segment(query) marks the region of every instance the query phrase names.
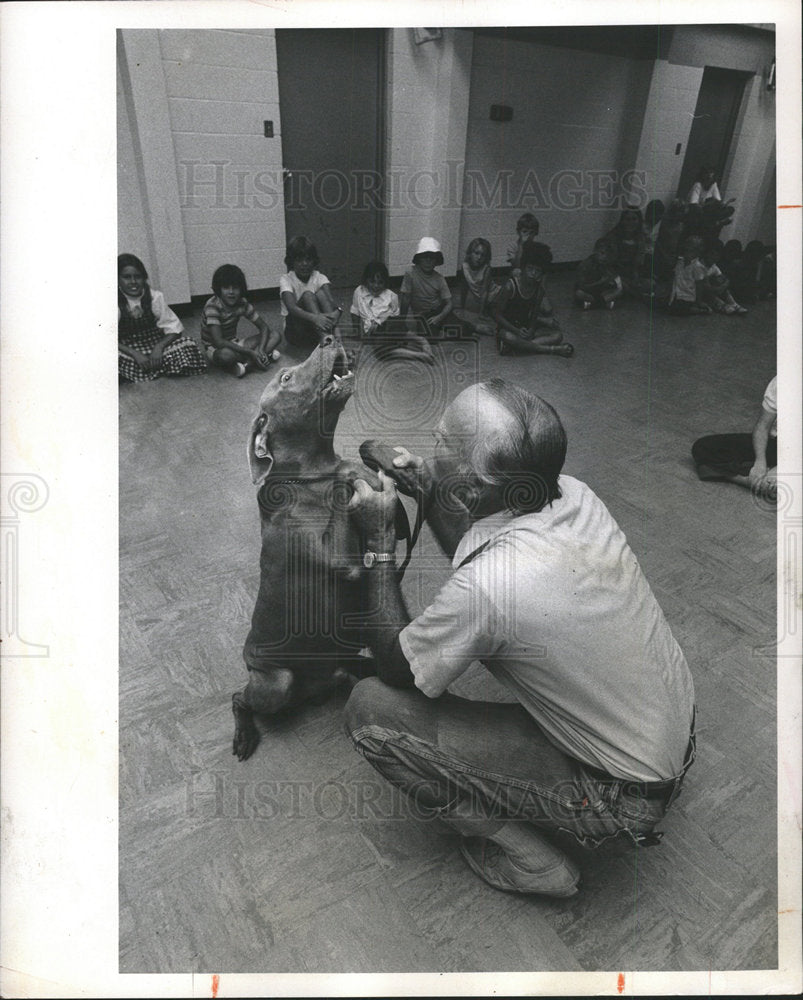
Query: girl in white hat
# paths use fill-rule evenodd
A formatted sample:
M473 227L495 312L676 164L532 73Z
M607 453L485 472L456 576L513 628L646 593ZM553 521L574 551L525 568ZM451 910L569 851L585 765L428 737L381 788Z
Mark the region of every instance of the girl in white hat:
M444 277L434 269L444 262L440 246L437 240L430 237L424 237L419 242L417 250L412 260L412 266L407 268L400 289L400 307L402 318L410 311L425 321L428 333L438 330L451 312L452 300L450 291Z

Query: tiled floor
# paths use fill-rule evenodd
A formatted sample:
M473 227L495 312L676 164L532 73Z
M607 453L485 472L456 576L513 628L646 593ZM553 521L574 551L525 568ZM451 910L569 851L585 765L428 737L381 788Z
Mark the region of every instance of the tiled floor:
M351 456L369 435L427 451L430 428L444 404L472 380L500 374L535 390L556 405L570 436L566 472L584 480L602 497L626 533L689 660L697 688L700 756L666 822L662 846L639 852L572 852L582 869L584 890L569 900L509 897L485 886L464 866L447 831L414 815L351 748L340 727L341 697L271 725L253 759L240 764L231 756L230 694L246 680L240 653L258 583L258 512L245 461L245 435L264 375L238 380L216 371L194 378L120 387L121 632L120 969L124 972L261 972L758 969L776 966L775 745L775 661L761 652L775 637L775 516L737 487L697 482L688 449L705 432L750 429L775 366L775 303L758 304L747 317L668 318L631 301L612 313L578 313L569 306L570 275L557 275L551 289L575 357L500 358L492 342L443 344L437 367L364 364L338 432L338 451ZM423 607L449 570L426 531L404 582L411 612ZM459 688L471 697L493 697L493 686L477 667ZM257 304L278 324L276 302Z

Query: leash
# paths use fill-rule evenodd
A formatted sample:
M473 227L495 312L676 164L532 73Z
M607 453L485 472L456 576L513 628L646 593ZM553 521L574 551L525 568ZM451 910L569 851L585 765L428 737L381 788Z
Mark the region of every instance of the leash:
M393 466L393 460L397 454L392 446L376 440L366 440L359 446L359 453L362 460L369 469L376 472L381 471L392 478L399 485L399 474L401 470ZM407 545L406 555L398 571L401 580L411 558L414 547L418 539L424 518L425 499L422 491L417 488L415 497L416 505L416 518L411 532L406 511L400 502L397 511L397 535L401 526L401 537L405 538Z

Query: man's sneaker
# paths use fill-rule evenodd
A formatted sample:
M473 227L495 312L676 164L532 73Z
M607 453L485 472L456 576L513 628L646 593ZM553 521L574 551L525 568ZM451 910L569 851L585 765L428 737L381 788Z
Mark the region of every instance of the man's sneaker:
M241 362L236 362L235 364L234 373L237 378L241 378L245 376L247 372L247 369L245 364Z
M490 839L479 837L463 837L460 846L460 851L470 868L481 878L493 887L506 892L533 893L559 897L567 897L576 894L580 875L575 865L560 852L538 836L538 846L544 866L536 871L525 870L514 863L506 852Z

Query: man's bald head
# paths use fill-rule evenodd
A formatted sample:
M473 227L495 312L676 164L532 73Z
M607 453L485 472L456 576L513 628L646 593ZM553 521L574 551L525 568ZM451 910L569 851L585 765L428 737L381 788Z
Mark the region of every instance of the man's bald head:
M472 386L460 393L446 411L441 422L441 430L459 451L467 468L480 483L498 488L502 492L505 506L520 513L538 511L561 495L558 480L565 458L567 445L565 431L555 410L541 398L505 380L496 378Z

